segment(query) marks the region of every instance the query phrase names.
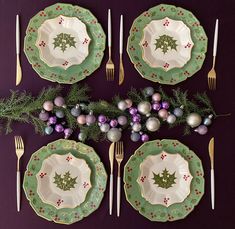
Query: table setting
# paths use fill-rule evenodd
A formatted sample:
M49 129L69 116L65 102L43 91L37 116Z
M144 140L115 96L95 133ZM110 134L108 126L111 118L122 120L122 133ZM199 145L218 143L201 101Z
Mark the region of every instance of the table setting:
M232 130L234 125L231 119L235 108L234 100L232 95L233 79L228 67L232 63L230 54L234 48L231 41L229 27L235 20L234 16L229 17L235 4L225 0L223 9L218 13L221 5L216 2L210 9L210 18L203 1L187 3L183 1L178 3L154 1L133 3L121 1L117 5L103 0L98 4L92 1L66 2L45 1L35 3L27 10L28 0L19 0L8 15L11 29L1 22L1 28L11 35L7 38L2 37L3 74L0 80L1 89L0 100L0 123L1 143L4 155L1 161L1 177L3 181L0 212L3 218L0 222L0 228L35 227L55 228L60 224L69 227L99 228L140 227L186 228L232 226L232 211L234 190L232 165L234 158L232 144L233 137ZM11 7L11 3L0 3L2 16Z

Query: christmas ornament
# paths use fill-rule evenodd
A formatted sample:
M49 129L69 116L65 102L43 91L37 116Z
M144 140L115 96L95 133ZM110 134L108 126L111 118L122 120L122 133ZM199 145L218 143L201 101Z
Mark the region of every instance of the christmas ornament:
M212 124L212 121L213 115L209 115L208 117L204 118L203 123L204 125L208 126Z
M166 120L168 116L168 111L165 109L160 109L158 112L158 116L164 120Z
M161 100L161 95L158 93L154 93L152 96L152 101L156 102L160 102Z
M135 114L137 115L132 116L132 121L135 122L140 122L141 120L141 116L139 114Z
M116 119L112 119L110 122L110 126L112 127L116 127L118 125L118 121Z
M52 111L54 107L53 102L51 101L45 101L43 104L43 109L46 111Z
M70 128L66 128L65 130L64 128L64 138L67 139L70 137L73 132L74 131Z
M126 110L128 105L127 104L124 100L122 100L118 102L118 109L123 111Z
M131 107L133 103L131 99L126 99L125 101L128 109L129 108Z
M126 125L128 121L126 116L119 116L118 119L118 124L122 126Z
M64 127L60 124L56 124L55 127L55 131L59 133L63 132L64 131Z
M56 116L51 116L50 118L49 116L48 123L50 125L56 124L57 120Z
M52 134L53 130L54 129L50 126L45 127L45 131L44 129L46 135L48 135Z
M137 108L132 107L130 108L129 109L129 113L132 115L134 115L138 113L138 112Z
M55 113L56 117L59 118L64 118L65 115L63 111L61 110L57 110Z
M86 116L84 115L79 115L77 118L77 123L81 125L84 125L86 122Z
M152 109L156 111L159 111L161 108L161 104L158 102L154 102L152 105Z
M54 99L54 103L57 107L61 107L65 105L65 101L63 97L59 96Z
M162 108L167 110L168 108L169 110L169 106L170 106L168 102L167 101L163 101L161 104Z
M183 114L183 110L180 108L175 108L173 112L173 114L177 117L181 117Z
M112 128L108 131L107 136L108 140L112 142L118 142L121 138L122 135L120 130L117 128Z
M208 131L208 130L207 126L203 125L201 125L197 127L194 131L200 134L201 135L205 135Z
M153 95L154 93L154 89L151 87L146 87L144 90L144 94L148 97Z
M99 115L98 118L98 122L101 123L105 123L107 120L106 116L102 115Z
M166 119L167 123L171 124L175 123L176 119L176 116L172 114L170 114L169 116L168 114L167 121Z
M45 122L46 121L47 121L49 117L49 113L43 110L44 111L41 111L39 115L39 119Z
M130 137L131 139L131 141L136 142L138 142L139 141L141 137L139 133L133 132L135 133L132 133Z
M87 137L85 133L81 132L78 134L78 140L82 142L84 142L85 141Z
M108 123L103 123L105 124L101 124L100 128L101 132L105 133L109 131L110 127Z
M192 128L194 128L200 125L202 121L202 120L201 116L197 113L192 113L188 115L186 119L187 124Z
M143 134L142 136L141 134L141 140L142 142L146 142L149 141L149 136L147 134Z
M80 115L81 111L81 110L77 104L76 106L71 109L71 113L74 117L78 117Z
M88 126L94 123L95 123L96 119L94 115L91 113L87 115L86 116L86 123Z
M132 130L136 132L139 132L140 131L142 127L140 123L134 123L132 126Z
M157 131L160 127L160 123L159 119L158 119L154 117L149 117L151 118L148 118L145 125L146 125L147 130L153 132Z
M144 115L148 115L150 113L151 109L151 104L149 102L145 101L139 103L137 108L139 112L140 113Z

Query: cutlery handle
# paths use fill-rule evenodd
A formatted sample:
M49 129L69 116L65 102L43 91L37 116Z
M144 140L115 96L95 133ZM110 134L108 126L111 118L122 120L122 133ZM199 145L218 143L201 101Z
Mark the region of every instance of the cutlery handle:
M121 191L121 180L120 176L118 176L117 181L117 215L119 218L120 214L120 205Z
M112 10L108 9L108 47L111 47L111 11Z
M20 62L19 54L17 54L17 58L16 63L17 61L16 66L16 86L20 84L22 77L22 71L21 67Z
M214 36L214 40L213 53L214 58L215 57L217 52L217 48L218 38L218 19L216 19L215 29Z
M17 210L19 213L20 209L20 191L21 193L20 184L21 184L20 179L20 171L17 171L17 175L16 173L17 179L16 183L17 189L16 187L17 194L16 198L17 196Z
M110 174L110 179L109 194L109 214L112 215L112 211L113 199L113 174Z
M120 18L120 39L119 37L120 41L118 42L120 42L119 47L119 53L122 54L123 52L123 15L121 15Z
M214 211L215 203L215 184L214 173L214 169L211 169L211 206Z
M19 21L19 15L16 15L16 54L19 54L20 52L20 36Z

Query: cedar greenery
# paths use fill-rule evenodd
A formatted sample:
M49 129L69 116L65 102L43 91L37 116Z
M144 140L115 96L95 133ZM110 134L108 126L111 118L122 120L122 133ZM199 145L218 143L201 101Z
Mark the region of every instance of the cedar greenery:
M1 130L7 134L12 131L12 124L15 122L28 123L33 125L36 133L44 134L44 130L46 123L40 120L38 116L45 101L49 100L53 101L58 95L63 95L63 88L60 86L43 88L39 95L35 97L30 93L15 91L10 91L11 95L7 98L0 99L0 124ZM64 109L65 117L68 127L74 129L78 128L86 135L88 139L99 140L104 139L105 135L101 132L97 123L89 126L82 126L77 124L76 118L71 115L70 110L73 107L77 104L81 105L85 113L89 113L89 111L93 111L94 115L104 114L109 118L116 118L121 115L126 115L130 124L130 114L126 111L122 111L117 108L117 103L121 100L120 96L116 95L110 103L104 100L95 101L91 101L88 95L89 89L87 85L74 84L70 87L69 91L65 97L66 105ZM199 113L203 118L211 114L217 117L210 100L206 93L198 93L190 100L189 100L187 91L181 91L180 88L171 91L173 95L169 96L160 86L157 90L161 95L163 100L170 102L170 110L172 111L174 108L182 106L184 107L184 115L176 120L174 124L168 125L171 127L184 124L185 126L184 134L189 134L191 131L190 127L186 124L186 118L189 113L195 112ZM149 100L145 94L145 90L139 90L133 88L127 93L127 97L132 100L135 105L142 101ZM157 114L152 114L153 116L157 116ZM60 108L55 107L55 110ZM143 118L144 121L147 117Z

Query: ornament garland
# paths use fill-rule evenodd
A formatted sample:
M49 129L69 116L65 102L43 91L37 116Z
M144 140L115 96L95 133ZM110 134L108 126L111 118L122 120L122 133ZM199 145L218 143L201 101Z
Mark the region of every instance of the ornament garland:
M50 135L54 132L63 133L65 138L69 138L73 132L77 130L79 141L84 141L88 139L99 140L107 139L112 142L120 141L123 129L130 129L130 139L134 142L140 141L145 142L149 140L149 134L158 131L162 125L166 124L170 127L185 124L184 135L190 134L192 130L202 135L208 133L208 127L212 124L212 120L218 116L215 112L208 96L204 93L197 93L190 101L186 92L179 89L172 90L173 96L167 95L160 86L157 90L150 86L139 91L133 88L127 93L127 99L122 99L117 95L110 103L104 100L96 101L90 101L88 96L89 88L85 85L73 84L65 97L62 96L64 90L61 86L44 88L36 98L29 93L16 91L11 91L11 97L0 99L0 127L7 134L13 131L11 127L13 122L31 123L35 128L35 132L42 134Z

